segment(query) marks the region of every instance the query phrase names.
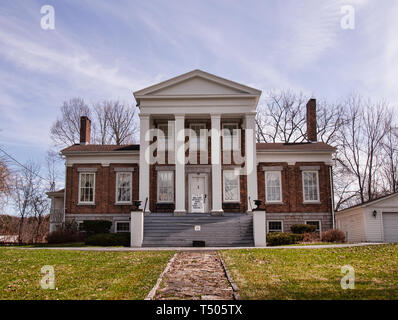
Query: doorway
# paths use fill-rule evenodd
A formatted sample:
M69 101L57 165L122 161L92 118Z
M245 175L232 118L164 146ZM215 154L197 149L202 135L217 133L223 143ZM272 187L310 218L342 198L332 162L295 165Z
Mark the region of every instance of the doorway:
M207 182L207 174L199 173L195 174L189 174L189 200L190 212L195 213L204 213L208 211L208 205Z

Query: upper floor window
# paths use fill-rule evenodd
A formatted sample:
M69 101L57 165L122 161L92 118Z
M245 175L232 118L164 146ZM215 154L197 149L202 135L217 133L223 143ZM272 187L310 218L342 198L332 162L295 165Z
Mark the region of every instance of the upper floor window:
M158 150L163 151L168 150L169 146L171 146L171 137L170 137L172 133L172 124L166 123L161 123L159 124L158 125L158 130L159 130L157 138L158 144L157 146Z
M116 175L116 203L131 203L132 199L132 173L130 172L117 172Z
M237 123L225 123L222 125L223 149L225 151L239 150L240 148L240 136Z
M84 204L92 204L94 203L95 195L95 173L87 173L81 172L79 175L79 203Z
M207 149L207 142L206 125L202 123L194 123L190 124L190 126L191 131L190 132L190 148L192 151L205 150Z
M239 202L240 200L240 191L239 180L240 176L236 174L235 174L234 170L224 170L223 173L223 198L224 202Z
M172 171L158 171L157 174L157 187L158 185L157 194L157 201L160 202L174 202L174 172Z
M281 172L279 171L265 171L265 176L266 202L282 202L281 180Z
M303 198L304 202L319 202L319 186L318 171L303 171L302 173L303 187Z

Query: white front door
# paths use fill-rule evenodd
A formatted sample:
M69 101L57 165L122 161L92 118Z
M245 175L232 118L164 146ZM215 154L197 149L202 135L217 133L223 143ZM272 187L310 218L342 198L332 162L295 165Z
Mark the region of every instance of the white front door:
M207 211L207 204L208 202L206 190L206 176L204 175L196 175L194 174L190 176L190 204L191 212L196 213L203 213Z

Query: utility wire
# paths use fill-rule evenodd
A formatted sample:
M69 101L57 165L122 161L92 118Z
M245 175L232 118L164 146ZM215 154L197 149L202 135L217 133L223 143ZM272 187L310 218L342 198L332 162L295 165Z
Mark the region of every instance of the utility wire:
M53 182L48 179L44 178L37 173L33 171L21 163L16 159L1 148L0 149L1 153L2 152L8 157L15 162L20 166L29 171L35 175L43 180L45 180L51 183L52 184Z

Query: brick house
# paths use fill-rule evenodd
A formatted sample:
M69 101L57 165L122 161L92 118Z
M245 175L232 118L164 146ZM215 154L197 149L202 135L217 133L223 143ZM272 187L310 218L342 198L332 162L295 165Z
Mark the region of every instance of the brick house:
M91 219L107 219L113 221L112 232L133 231L130 212L143 212L143 245L188 245L195 239L206 241L214 245L250 245L252 241L254 199L262 200L258 210L264 210L266 214L263 222L266 232L282 231L289 232L291 224L302 223L315 224L320 232L329 229L334 225L331 178L333 147L317 141L316 126L316 100L311 98L307 104L307 142L294 144L274 143L256 143L255 124L256 109L262 91L198 70L190 72L133 93L140 112L140 145L90 145L90 120L86 117L81 118L80 142L61 151L66 160L66 178L65 189L48 194L53 199L51 231L68 221L80 222Z

